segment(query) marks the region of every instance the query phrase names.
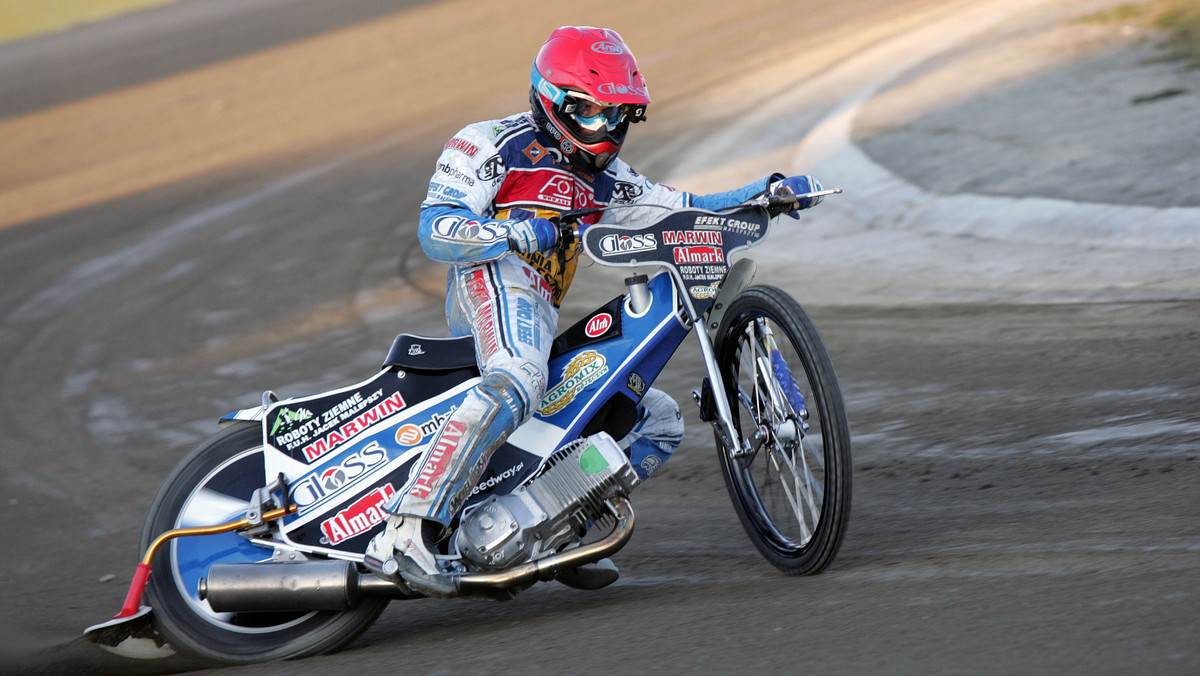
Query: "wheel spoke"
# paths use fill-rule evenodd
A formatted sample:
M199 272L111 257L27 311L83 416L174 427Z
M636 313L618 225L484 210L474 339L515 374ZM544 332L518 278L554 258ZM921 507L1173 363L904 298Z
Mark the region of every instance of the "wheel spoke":
M801 492L800 477L793 471L789 471L794 483L793 487L789 488L788 483L785 479L784 473L780 465L780 458L777 449L773 448L769 456L778 476L778 481L784 492L801 531L801 546L811 537L811 532L804 517L804 510L797 497ZM814 526L816 521L814 518Z

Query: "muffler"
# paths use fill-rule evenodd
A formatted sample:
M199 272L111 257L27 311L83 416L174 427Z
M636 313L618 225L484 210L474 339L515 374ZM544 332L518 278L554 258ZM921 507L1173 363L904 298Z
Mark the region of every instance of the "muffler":
M199 579L198 594L216 612L303 611L342 611L352 609L363 596L384 596L396 598L413 598L417 596L402 585L383 580L370 573L359 573L355 562L340 560L320 560L294 563L213 564L207 577ZM453 577L459 592L466 595L487 588L505 590L534 582L551 580L559 570L597 561L618 552L632 536L634 521L632 506L626 498L618 498L613 505L617 520L615 530L602 540L502 571L486 573L467 573Z
M408 596L403 588L369 574L360 574L352 561L322 560L288 563L215 564L209 570L208 577L199 579L198 597L207 601L214 612L295 611L347 610L353 607L362 596L392 596L400 598Z

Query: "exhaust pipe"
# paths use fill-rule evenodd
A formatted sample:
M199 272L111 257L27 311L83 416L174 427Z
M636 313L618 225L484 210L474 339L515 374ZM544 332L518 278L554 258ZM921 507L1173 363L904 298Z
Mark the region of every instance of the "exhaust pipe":
M199 579L198 592L200 599L207 601L214 612L297 611L343 611L354 607L362 596L376 596L411 597L404 588L370 574L360 574L353 562L340 560L321 560L288 563L213 564L207 578Z
M207 577L199 579L198 588L199 599L207 601L214 612L299 611L343 611L354 607L363 596L384 596L396 598L413 598L418 597L402 585L383 580L370 573L359 573L355 562L342 560L318 560L293 563L213 564ZM464 574L453 578L460 593L491 589L509 589L532 582L552 580L559 570L594 562L616 553L628 542L633 533L634 515L629 499L621 498L613 505L617 516L617 524L612 533L600 541L502 571Z
M552 580L558 571L598 561L619 551L629 540L632 535L634 524L634 513L628 498L620 497L612 506L616 509L617 524L613 532L600 541L546 557L502 571L485 573L468 573L454 578L457 589L462 592L487 588L508 589L532 582Z

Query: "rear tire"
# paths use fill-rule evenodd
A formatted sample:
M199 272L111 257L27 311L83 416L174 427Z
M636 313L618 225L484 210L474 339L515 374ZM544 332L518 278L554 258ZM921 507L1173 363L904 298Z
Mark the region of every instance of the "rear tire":
M214 563L246 563L270 560L273 551L253 544L236 532L216 535L183 537L171 541L157 552L145 594L153 613L155 627L170 644L185 653L218 663L246 663L302 657L336 651L349 643L373 623L389 602L387 598L366 598L348 611L257 613L216 613L197 594L197 582ZM262 428L256 424L240 424L224 430L199 446L173 470L152 505L140 540L143 552L160 533L179 527L215 525L243 518L252 491L264 483Z
M744 440L760 439L757 450L743 457L734 457L717 434L721 468L735 509L752 542L764 557L783 572L797 576L821 573L835 557L847 527L851 501L851 460L850 437L841 394L831 360L813 324L796 301L775 287L757 286L747 289L732 301L717 332L716 353L737 434ZM792 395L778 376L781 362L797 386Z

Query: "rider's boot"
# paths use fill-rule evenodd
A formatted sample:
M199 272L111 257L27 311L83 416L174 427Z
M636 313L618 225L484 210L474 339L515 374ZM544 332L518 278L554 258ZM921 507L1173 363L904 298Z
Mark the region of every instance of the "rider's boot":
M440 570L429 542L428 534L435 529L440 529L439 525L413 516L389 515L383 531L375 536L368 545L364 562L369 569L377 575L394 582L403 581L406 586L424 595L440 598L450 598L458 594L453 582Z
M607 557L594 563L586 564L576 567L559 570L555 575L555 579L566 586L583 590L596 590L607 586L619 579L619 571L614 563Z
M427 596L448 597L458 595L453 581L440 570L430 544L434 536L450 523L477 482L492 453L500 446L516 426L517 414L506 404L511 398L511 380L503 374L491 374L475 387L444 424L431 444L421 470L411 486L383 508L389 513L384 531L371 540L367 550L365 564L378 575L393 581L402 580L408 587Z

